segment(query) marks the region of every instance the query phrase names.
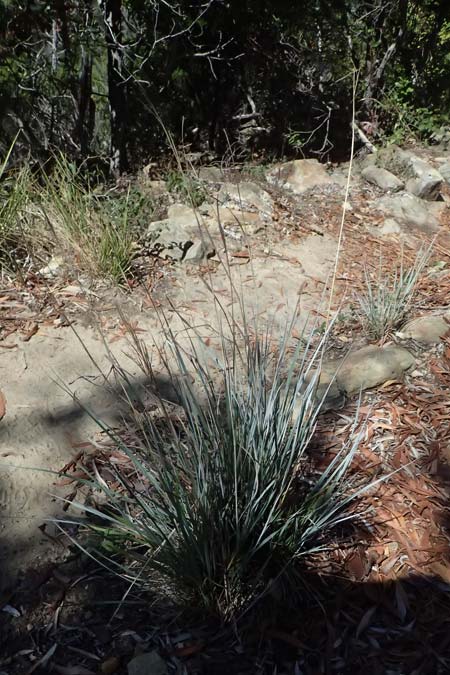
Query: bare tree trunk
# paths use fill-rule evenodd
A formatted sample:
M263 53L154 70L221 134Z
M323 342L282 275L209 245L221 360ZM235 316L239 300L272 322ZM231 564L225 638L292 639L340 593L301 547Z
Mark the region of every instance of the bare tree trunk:
M92 136L95 117L95 105L92 96L92 55L83 48L81 68L79 83L78 114L76 126L74 135L80 147L80 154L82 158L88 156Z
M118 176L127 169L127 159L125 137L126 113L126 88L123 77L122 48L121 44L122 38L122 0L101 0L101 6L103 14L107 54L108 91L110 115L110 167L113 175Z
M367 83L364 99L365 101L365 109L370 112L373 109L374 99L382 87L383 76L387 65L394 55L405 37L406 29L408 6L409 0L399 0L398 6L399 10L399 24L396 34L386 49L377 66L375 63L371 64L366 77ZM379 30L381 36L385 29L385 25L380 25Z

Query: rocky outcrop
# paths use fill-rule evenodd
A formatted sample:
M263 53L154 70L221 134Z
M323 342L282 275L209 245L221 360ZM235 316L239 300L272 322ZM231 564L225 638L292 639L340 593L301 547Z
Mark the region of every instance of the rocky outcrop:
M375 157L375 161L377 166L388 170L406 182L406 188L408 192L422 199L432 201L436 200L439 196L444 179L440 172L427 162L410 151L406 151L394 145L392 145L379 151Z

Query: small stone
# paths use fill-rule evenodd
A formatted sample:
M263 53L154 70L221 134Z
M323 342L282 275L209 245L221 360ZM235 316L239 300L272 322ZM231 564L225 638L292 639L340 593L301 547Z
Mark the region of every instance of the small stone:
M361 174L366 181L377 186L381 189L387 191L395 192L403 189L404 183L392 173L386 169L371 165L373 166L368 166L362 170Z
M47 265L39 270L39 274L46 277L51 278L56 277L60 273L62 268L64 264L64 260L58 256L52 257Z
M128 675L167 675L167 665L155 650L153 652L142 654L133 658L128 664Z
M206 246L203 241L198 241L188 248L182 261L192 264L199 264L203 262L208 258L215 254L215 251L211 252L210 247Z
M397 235L402 233L402 228L396 220L392 218L386 218L382 225L378 227L370 225L366 226L370 233L375 236L384 236Z
M380 234L384 235L397 234L401 233L401 228L399 224L395 220L391 218L387 218L379 229Z

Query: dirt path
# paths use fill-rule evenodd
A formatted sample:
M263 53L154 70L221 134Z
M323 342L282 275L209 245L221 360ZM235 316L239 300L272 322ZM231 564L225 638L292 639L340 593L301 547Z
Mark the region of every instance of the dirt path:
M77 444L86 442L98 429L94 421L71 398L63 386L68 387L84 405L106 422L113 422L117 407L117 398L102 386L103 380L93 362L94 360L106 374L110 368L105 346L96 329L86 325L86 320L74 322L75 331L70 327L43 327L27 342L16 340L17 348L0 350L0 381L7 403L7 412L0 425L0 551L1 585L8 585L19 570L48 556L51 542L39 528L46 519L61 513L62 503L51 496L58 493L57 478L52 472L58 472L77 453ZM243 288L250 308L262 317L274 315L281 326L291 314L300 296L301 316L305 317L318 308L326 279L332 268L336 244L334 238L309 235L296 242L280 242L266 253L256 251L253 261L238 259L231 266L233 282L238 289ZM191 271L179 270L164 283L165 291L184 318L207 331L214 321L215 311L210 294L199 276ZM132 318L139 326L139 334L151 352L161 330L154 310L134 311ZM105 338L121 363L130 368L130 362L124 354L127 343L120 330L106 330ZM231 301L229 280L220 266L211 279L226 304ZM179 318L173 313L170 320L174 331L185 329ZM112 324L113 313L105 323Z

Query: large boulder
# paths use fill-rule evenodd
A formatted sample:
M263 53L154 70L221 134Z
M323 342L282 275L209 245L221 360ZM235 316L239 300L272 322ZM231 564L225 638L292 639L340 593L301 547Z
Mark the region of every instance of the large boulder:
M281 164L270 170L267 176L268 181L281 187L290 189L297 194L302 194L308 189L333 183L334 182L327 172L325 167L315 159L306 159L302 160L295 160Z
M362 170L361 174L365 180L385 191L395 192L404 188L404 183L395 175L386 169L372 165L373 166L368 165Z
M375 208L381 211L390 218L394 219L397 223L426 232L436 232L439 228L439 222L438 217L445 204L441 203L432 204L413 195L405 192L392 195L385 195L374 201Z

